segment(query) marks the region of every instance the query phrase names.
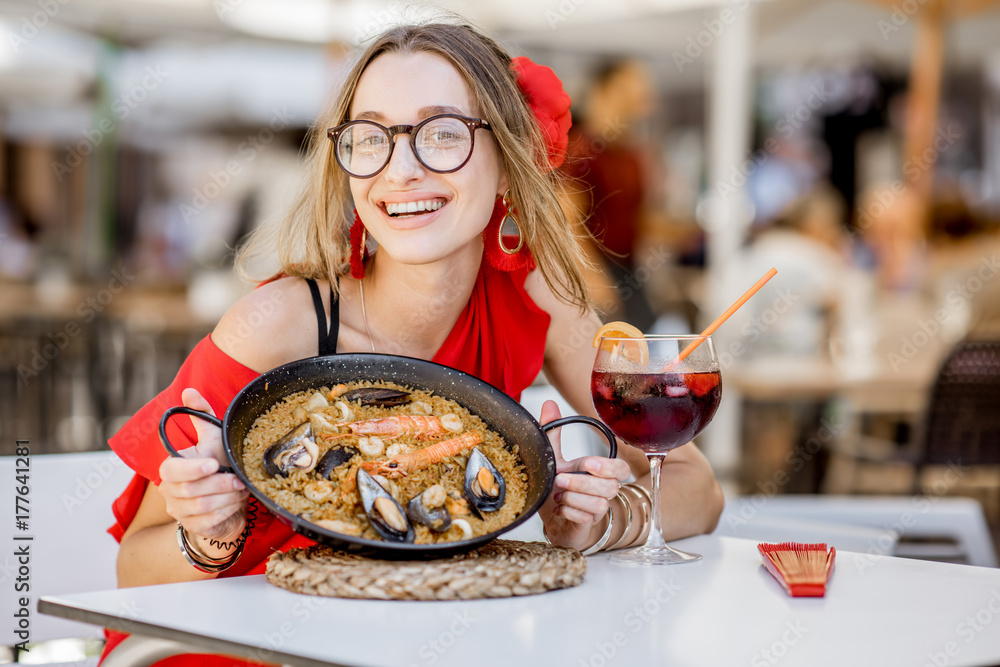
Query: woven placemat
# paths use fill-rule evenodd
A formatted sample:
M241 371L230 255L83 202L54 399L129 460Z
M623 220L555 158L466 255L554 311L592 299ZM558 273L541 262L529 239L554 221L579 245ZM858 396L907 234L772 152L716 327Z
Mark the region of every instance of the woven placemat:
M401 561L379 560L342 552L323 545L292 549L285 553L275 552L268 559L266 577L272 584L295 592L322 596L361 599L422 600L447 600L493 598L536 594L576 586L582 582L586 569L585 559L578 550L537 542L523 542L498 539L472 551L444 559L421 561Z

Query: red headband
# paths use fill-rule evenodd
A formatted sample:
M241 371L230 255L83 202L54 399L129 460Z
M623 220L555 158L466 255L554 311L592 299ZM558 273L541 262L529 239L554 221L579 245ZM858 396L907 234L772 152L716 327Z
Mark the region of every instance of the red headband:
M572 121L570 112L571 100L563 88L562 83L552 69L535 63L528 58L523 56L512 59L511 68L516 75L518 87L529 105L544 137L550 168L555 169L562 165L565 159L568 145L568 134Z

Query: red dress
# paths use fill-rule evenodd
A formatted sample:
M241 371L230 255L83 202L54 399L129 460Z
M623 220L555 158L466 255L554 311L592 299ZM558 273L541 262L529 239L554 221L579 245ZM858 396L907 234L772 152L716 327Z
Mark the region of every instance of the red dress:
M483 261L470 300L433 361L467 372L493 385L518 400L522 391L535 379L542 365L549 315L535 305L523 288L529 268L507 274L494 270ZM181 392L189 386L198 389L221 418L234 396L259 374L224 354L207 335L188 356L171 385L136 413L109 442L111 447L137 474L113 506L117 523L108 530L119 541L135 516L149 481L159 485L158 468L167 455L157 436L159 419L167 407L181 405ZM273 552L312 545L313 541L295 532L261 507L254 527L238 563L218 576L227 577L264 573L267 558ZM248 663L216 655L190 654L166 659L154 664L160 667L231 667ZM173 418L167 426L168 436L177 450L195 445L196 433L188 418ZM128 635L106 630L105 655Z

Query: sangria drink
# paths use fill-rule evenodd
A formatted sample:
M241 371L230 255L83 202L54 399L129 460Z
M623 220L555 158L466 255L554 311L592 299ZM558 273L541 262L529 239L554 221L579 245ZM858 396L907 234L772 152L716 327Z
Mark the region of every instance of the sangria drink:
M653 522L646 545L614 555L614 561L647 564L663 564L691 562L701 559L700 555L682 552L666 545L662 536L660 502L660 467L665 456L671 451L690 442L710 423L719 406L722 390L718 360L710 337L704 337L699 345L683 360L678 360L678 354L701 336L673 335L636 338L605 337L600 340L591 382L593 400L599 416L619 438L643 451L650 461L653 503Z

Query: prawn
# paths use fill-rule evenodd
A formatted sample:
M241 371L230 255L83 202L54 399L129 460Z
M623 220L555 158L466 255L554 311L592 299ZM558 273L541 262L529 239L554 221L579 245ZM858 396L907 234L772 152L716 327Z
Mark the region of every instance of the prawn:
M434 416L416 416L404 415L336 424L350 430L350 433L330 434L324 434L320 437L331 440L354 436L378 436L382 438L393 438L408 434L412 434L420 438L429 438L439 436L447 432L460 432L464 425L457 415L447 414L440 417Z

